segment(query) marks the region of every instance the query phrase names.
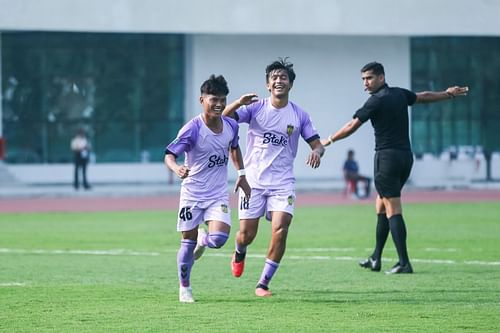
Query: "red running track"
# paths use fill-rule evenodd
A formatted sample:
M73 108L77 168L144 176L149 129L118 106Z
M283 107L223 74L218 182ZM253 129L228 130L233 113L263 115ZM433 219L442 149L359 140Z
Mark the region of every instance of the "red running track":
M178 195L163 195L161 196L119 197L72 197L52 198L48 197L30 198L0 199L0 213L43 212L75 212L153 210L163 210L178 209ZM462 190L460 191L411 191L403 193L402 199L404 203L429 203L434 202L438 203L453 202L475 202L494 201L500 202L500 190ZM374 199L356 200L344 197L341 193L335 193L323 192L319 193L305 192L298 192L297 197L297 206L374 205ZM237 198L232 194L231 199L231 207L236 207Z

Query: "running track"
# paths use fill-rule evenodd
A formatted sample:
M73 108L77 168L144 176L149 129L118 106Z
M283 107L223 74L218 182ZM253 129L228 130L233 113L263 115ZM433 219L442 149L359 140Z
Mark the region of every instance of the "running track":
M121 197L72 197L52 198L48 197L36 198L0 198L0 213L41 212L79 212L104 211L162 210L178 209L178 195L158 195L156 196ZM453 202L500 202L500 190L463 190L459 191L410 191L402 194L403 203L429 203L434 202L438 203ZM319 192L297 192L297 206L374 205L374 199L357 200L346 198L340 193ZM237 199L233 194L231 200L231 207L236 207Z

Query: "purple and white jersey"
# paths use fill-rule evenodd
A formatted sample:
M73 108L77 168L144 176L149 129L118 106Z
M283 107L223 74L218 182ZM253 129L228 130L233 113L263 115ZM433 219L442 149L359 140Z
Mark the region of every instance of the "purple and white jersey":
M236 111L236 119L240 122L248 123L247 144L244 160L247 179L252 188L282 189L291 187L295 182L293 167L294 161L297 154L299 135L307 142L320 138L309 116L305 111L291 101L284 108L278 109L273 107L269 97L248 105L239 107Z
M229 157L229 149L238 147L238 132L239 126L234 119L222 116L223 126L222 132L217 134L207 127L203 120L201 114L191 120L182 127L178 133L176 139L167 146L166 152L179 156L183 153L185 154L185 165L190 169L189 176L182 181L181 194L181 198L187 198L194 201L201 201L225 198L228 194L227 168Z

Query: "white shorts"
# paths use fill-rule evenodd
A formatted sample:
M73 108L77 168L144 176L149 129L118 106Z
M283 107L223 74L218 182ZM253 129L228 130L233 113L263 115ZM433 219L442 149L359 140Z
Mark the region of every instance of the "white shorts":
M231 218L228 198L210 201L198 202L180 198L177 226L177 231L188 231L197 228L197 226L207 221L220 221L230 226L231 226Z
M251 197L248 201L241 190L239 196L239 219L251 219L258 218L265 216L267 220L271 221L271 212L276 211L288 213L293 216L295 201L295 189L289 189L272 190L266 189L256 189L252 188L251 193Z

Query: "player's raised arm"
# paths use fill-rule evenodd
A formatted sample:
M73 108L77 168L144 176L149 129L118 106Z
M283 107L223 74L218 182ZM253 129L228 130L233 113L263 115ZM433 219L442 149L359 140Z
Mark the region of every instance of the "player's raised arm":
M469 89L466 85L465 87L454 86L448 88L444 91L437 92L433 91L427 91L416 93L417 98L415 103L429 103L441 101L454 98L458 96L464 96L468 94Z
M248 93L250 94L245 94L243 95L238 99L231 103L227 105L226 106L223 112L223 115L228 117L235 118L234 113L240 106L244 105L248 105L257 101L259 99L258 98L257 94L253 93Z

